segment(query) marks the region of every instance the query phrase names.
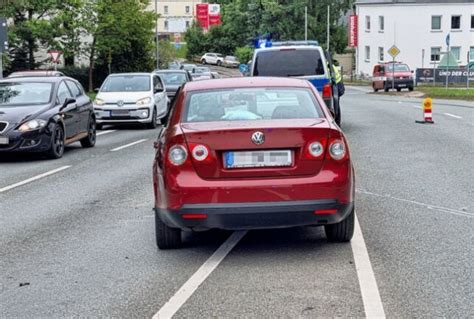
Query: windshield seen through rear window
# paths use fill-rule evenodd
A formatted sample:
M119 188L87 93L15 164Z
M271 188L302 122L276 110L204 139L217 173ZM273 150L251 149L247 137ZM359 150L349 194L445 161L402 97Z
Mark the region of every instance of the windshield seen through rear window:
M308 89L281 89L248 88L240 89L220 90L190 93L187 97L185 115L183 121L188 122L242 121L261 120L284 119L298 119L317 118L321 117L322 112L312 92Z
M386 70L388 70L388 72L394 72L392 71L399 72L408 72L410 71L409 67L405 64L389 64L386 66Z
M149 76L141 75L131 75L129 76L112 76L107 78L100 91L103 92L142 92L150 90L150 81L151 81Z
M10 106L37 105L50 103L51 99L53 84L51 83L29 82L4 82L0 84L0 107L5 106Z
M291 76L299 76L322 75L325 73L323 62L319 50L311 49L283 49L279 50L272 50L260 52L258 54L255 63L254 76L280 76L284 77Z

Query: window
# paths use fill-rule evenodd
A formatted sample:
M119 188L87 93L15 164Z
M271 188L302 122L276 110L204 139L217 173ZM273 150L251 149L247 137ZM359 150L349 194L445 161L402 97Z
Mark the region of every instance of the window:
M63 82L65 81L61 82L58 89L57 98L59 104L64 104L64 103L67 98L71 98L72 96L65 82Z
M451 52L453 56L454 56L457 61L460 61L460 53L461 47L451 47Z
M185 13L188 14L190 13L190 6L185 6Z
M164 29L167 30L168 30L169 26L168 21L164 21Z
M378 49L379 53L378 51L379 55L379 61L384 61L384 49L383 47L379 47Z
M457 15L459 16L452 16L451 19L451 29L454 30L459 30L461 25L461 16Z
M67 84L74 97L79 97L81 94L81 92L77 85L73 82L69 80L66 80Z
M164 14L168 14L169 13L169 9L167 5L165 5L164 8Z
M310 90L305 88L297 88L291 89L281 88L250 88L236 88L202 91L198 91L187 94L186 98L183 122L207 122L230 121L255 121L270 120L293 119L312 119L321 117L321 110L319 104L314 98Z
M431 52L430 61L436 62L434 61L440 61L440 54L441 48L439 47L433 47L431 48Z
M189 28L190 26L190 21L186 21L186 28Z
M470 47L469 56L469 61L474 61L474 47Z
M379 16L379 31L384 31L384 16Z
M107 78L99 91L103 92L145 92L150 91L150 76L140 75L112 75Z
M371 26L370 23L370 16L366 16L365 19L365 23L366 31L370 31Z
M434 30L441 30L441 16L432 16L431 19L431 29Z
M153 78L153 83L154 91L157 92L161 92L163 90L163 86L159 77L155 76Z
M471 21L470 26L471 24L470 28L474 30L474 15L471 15Z
M293 76L325 75L325 66L319 50L317 49L297 49L299 50L283 51L279 51L271 50L259 52L256 56L254 71L254 76L284 76L282 77ZM305 63L301 63L301 61L305 61Z
M365 46L365 59L366 61L370 61L370 46Z

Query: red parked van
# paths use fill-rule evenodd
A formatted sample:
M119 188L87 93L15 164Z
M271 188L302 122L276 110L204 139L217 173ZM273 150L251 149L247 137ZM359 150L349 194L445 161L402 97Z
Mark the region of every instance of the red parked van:
M410 91L413 91L414 84L413 75L413 71L411 71L407 64L399 62L389 62L375 65L373 70L372 81L372 86L375 93L380 89L383 89L387 93L389 89L394 88L398 90L396 91L401 91L402 88L406 88Z

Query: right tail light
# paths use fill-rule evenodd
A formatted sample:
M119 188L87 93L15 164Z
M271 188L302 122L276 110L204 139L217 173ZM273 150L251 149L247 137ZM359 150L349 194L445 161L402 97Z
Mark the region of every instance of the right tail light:
M329 153L332 159L339 161L345 158L347 153L347 149L345 144L343 140L341 139L335 139L330 142L329 149Z

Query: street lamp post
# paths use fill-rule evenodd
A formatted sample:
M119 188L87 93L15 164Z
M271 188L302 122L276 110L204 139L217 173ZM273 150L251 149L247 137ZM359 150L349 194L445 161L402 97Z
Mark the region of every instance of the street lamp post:
M156 23L155 35L156 39L156 68L158 71L159 67L159 41L158 24L159 20L158 19L158 0L153 0L155 1L155 5Z

